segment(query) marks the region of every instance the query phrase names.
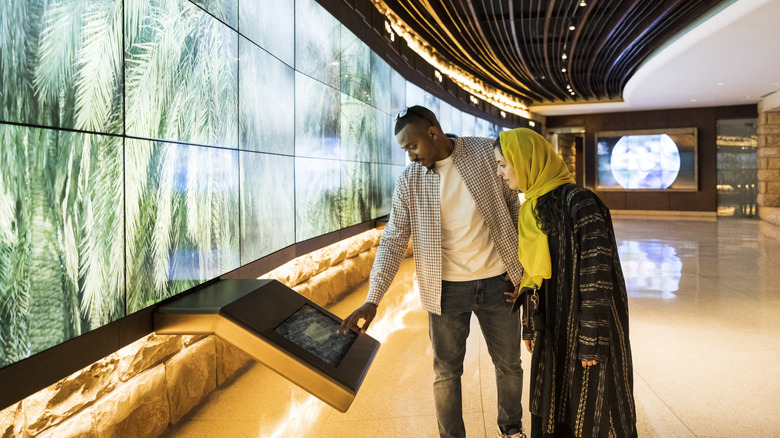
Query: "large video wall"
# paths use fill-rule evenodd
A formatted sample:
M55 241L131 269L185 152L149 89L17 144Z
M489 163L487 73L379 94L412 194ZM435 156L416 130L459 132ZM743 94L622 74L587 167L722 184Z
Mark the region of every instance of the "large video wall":
M458 134L496 137L499 127L450 106L408 82L313 0L14 0L0 3L0 368L148 306L295 243L388 214L394 183L407 161L393 137L393 115L406 105L423 104L439 114L444 130Z

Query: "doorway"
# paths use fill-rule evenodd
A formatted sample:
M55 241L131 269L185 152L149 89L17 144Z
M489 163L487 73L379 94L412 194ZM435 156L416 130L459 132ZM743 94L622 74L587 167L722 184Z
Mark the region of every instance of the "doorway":
M717 213L719 217L757 218L758 171L757 148L757 119L725 119L717 121Z

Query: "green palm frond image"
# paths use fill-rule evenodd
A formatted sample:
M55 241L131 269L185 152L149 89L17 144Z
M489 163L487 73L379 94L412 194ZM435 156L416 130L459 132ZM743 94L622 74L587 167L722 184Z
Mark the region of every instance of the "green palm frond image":
M297 211L295 213L304 218L297 222L298 229L296 231L298 242L337 230L341 227L340 221L341 210L340 208L342 197L339 189L323 190L320 195L309 202L301 213Z
M238 210L238 165L237 152L213 148L137 140L128 141L126 152L127 190L128 196L127 233L127 312L133 312L239 267ZM131 199L137 206L131 211L130 207Z
M201 7L207 12L234 29L238 29L238 0L189 0L193 3Z
M89 5L85 12L81 35L82 43L77 53L78 65L78 72L75 78L77 89L81 91L76 96L76 112L75 129L98 132L122 133L122 107L123 103L122 82L122 27L123 23L122 10L122 1L99 1Z
M0 124L2 147L0 222L3 230L0 237L0 322L0 366L19 360L123 316L124 279L122 265L113 262L123 253L121 139ZM29 0L0 3L0 122L4 121L114 133L121 133L121 20L122 2L118 0Z
M295 111L293 98L295 91L294 70L248 40L242 37L240 41L239 80L239 105L240 149L289 155L294 155L295 135Z
M295 21L296 28L295 41L295 64L296 70L335 88L340 89L340 40L341 24L326 11L314 0L297 0Z
M125 24L127 31L125 37L126 68L125 75L127 134L134 136L237 148L237 64L238 36L231 29L191 3L179 0L126 0Z
M340 162L335 160L295 158L296 226L296 241L301 241L337 230L341 227L341 219Z
M241 198L241 265L246 264L295 243L295 206L294 157L250 152L240 152Z
M0 2L0 121L6 121L119 134L122 126L121 60L122 0L18 0Z
M121 138L73 133L0 124L4 158L15 165L1 167L0 190L0 267L4 273L0 277L0 317L2 321L3 355L6 361L16 361L124 316L123 296L124 292L122 266L114 261L122 258L123 248Z
M396 180L403 168L402 166L397 166L386 164L382 164L372 163L370 168L371 210L370 216L372 219L389 214L392 198L392 194Z
M371 90L370 94L371 98L370 103L376 108L387 114L394 114L391 95L393 89L391 80L391 75L393 71L389 64L374 52L370 52L371 60L371 82L370 86ZM387 133L390 134L389 130Z
M354 98L367 103L372 103L371 70L371 52L367 45L348 30L342 27L341 32L340 69L341 91Z
M0 0L0 313L0 368L151 305L289 245L356 224L387 211L393 182L405 161L389 150L393 140L389 110L405 103L405 81L313 0L297 0L280 8L287 33L257 27L265 24L238 21L275 6L270 0L262 4L243 1L243 14L236 0ZM234 31L240 24L245 38Z
M346 227L357 224L370 219L371 213L371 208L370 197L371 193L370 184L370 164L361 162L342 162L341 175L340 222L340 227Z
M239 4L239 29L242 36L256 44L276 57L289 66L295 65L295 58L296 4L302 2L270 0L255 0L251 1L241 0Z

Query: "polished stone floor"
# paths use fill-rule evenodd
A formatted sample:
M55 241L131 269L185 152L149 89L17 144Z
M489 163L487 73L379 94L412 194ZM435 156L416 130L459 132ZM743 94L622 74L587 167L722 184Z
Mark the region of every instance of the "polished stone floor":
M639 437L780 437L780 241L761 232L757 220L656 220L615 218L615 228L630 297L630 332L634 362L635 395ZM426 313L419 308L412 259L407 259L382 304L377 319L368 332L383 343L356 399L347 413L338 413L258 363L208 397L205 402L166 435L170 437L267 437L358 438L437 437L431 386L433 376ZM495 437L496 395L493 368L475 318L468 344L463 383L465 420L469 437ZM368 286L362 286L330 309L342 318L362 303ZM528 363L531 357L524 352L523 360Z

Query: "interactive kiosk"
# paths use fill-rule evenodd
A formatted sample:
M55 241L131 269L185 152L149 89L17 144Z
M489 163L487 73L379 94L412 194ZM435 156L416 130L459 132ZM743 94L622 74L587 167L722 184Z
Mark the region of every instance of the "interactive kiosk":
M239 348L260 362L341 412L346 412L353 400L379 347L379 342L367 335L352 332L342 335L337 333L341 319L276 280L221 280L159 307L155 313L155 332L159 334L214 334Z

